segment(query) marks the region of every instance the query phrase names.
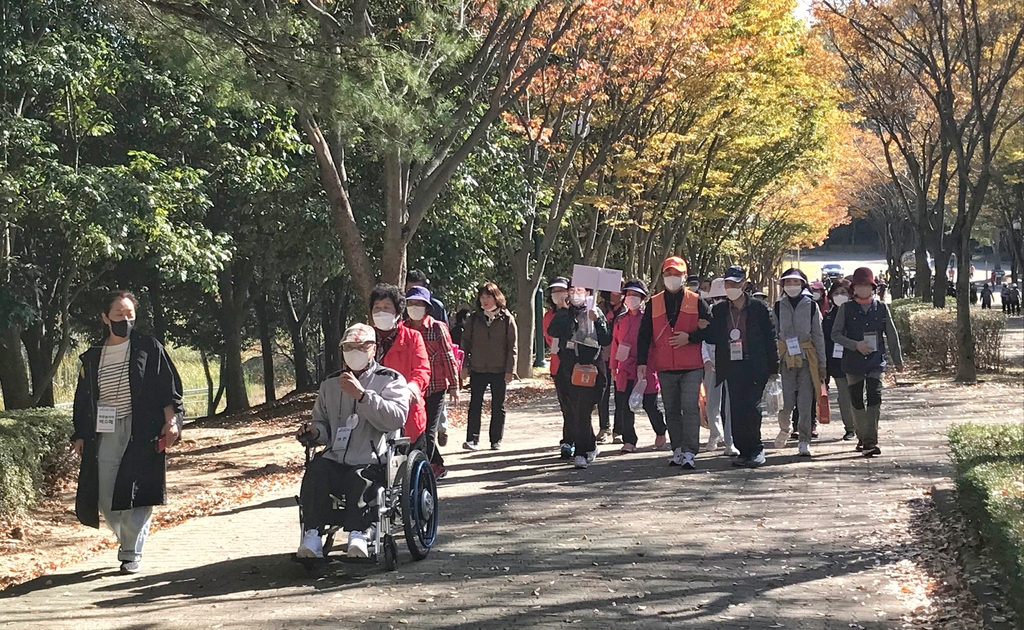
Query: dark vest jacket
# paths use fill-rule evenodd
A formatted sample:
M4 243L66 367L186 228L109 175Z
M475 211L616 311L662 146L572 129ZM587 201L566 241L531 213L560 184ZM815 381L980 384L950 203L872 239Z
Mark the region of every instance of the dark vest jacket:
M842 370L847 374L862 376L875 372L884 371L886 367L884 337L886 326L886 321L880 309L878 300L873 300L866 314L861 306L854 301L847 304L844 320L844 336L856 341L863 341L866 333L876 332L877 344L877 351L864 356L861 352L846 350L842 359Z

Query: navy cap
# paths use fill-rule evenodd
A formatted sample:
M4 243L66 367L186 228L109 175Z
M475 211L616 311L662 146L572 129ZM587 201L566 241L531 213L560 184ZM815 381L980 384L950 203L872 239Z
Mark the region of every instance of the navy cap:
M737 265L733 265L725 272L724 278L726 281L739 282L743 282L746 278L746 273L742 266Z

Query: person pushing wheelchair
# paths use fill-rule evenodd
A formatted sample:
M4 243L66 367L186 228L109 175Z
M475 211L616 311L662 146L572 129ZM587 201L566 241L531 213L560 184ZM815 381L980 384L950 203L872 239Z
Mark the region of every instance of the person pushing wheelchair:
M341 525L349 534L347 555L351 558L368 558L367 539L373 540L373 505L378 487L384 483L386 470L379 458L385 453L388 434L401 430L409 413L410 391L406 381L397 371L384 367L375 361L376 332L366 324L356 324L346 329L341 344L346 369L329 377L321 384L312 414L312 422L302 424L296 436L302 443L325 445L325 449L308 462L302 481L300 493L305 532L296 554L298 558L324 558L322 537L328 525ZM333 509L332 495L344 499L343 523L329 522Z

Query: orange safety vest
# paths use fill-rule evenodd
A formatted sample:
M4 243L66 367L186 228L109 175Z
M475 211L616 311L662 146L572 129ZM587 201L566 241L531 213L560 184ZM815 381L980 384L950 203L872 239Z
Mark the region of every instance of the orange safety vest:
M669 342L673 334L677 332L693 333L698 330L698 305L699 295L684 288L684 294L675 326L670 326L666 310L664 292L656 294L651 298L650 305L652 315L653 333L648 362L653 364L653 369L658 371L691 370L703 368L703 361L701 353L701 344L693 342L678 348L671 346Z

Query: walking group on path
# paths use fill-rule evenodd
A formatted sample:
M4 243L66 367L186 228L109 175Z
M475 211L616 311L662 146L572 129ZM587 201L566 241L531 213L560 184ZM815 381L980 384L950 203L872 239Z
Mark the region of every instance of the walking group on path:
M750 287L743 267L731 266L722 277L704 281L688 275L686 261L671 255L662 266L663 291L651 295L644 280L629 279L618 292L596 293L559 276L548 283L548 310L543 319L544 334L551 349L551 372L563 421L558 454L581 470L596 461L602 444L621 444L619 454L636 453L639 443L634 414L644 411L652 424L655 449L672 449L669 465L692 471L698 452L722 449L735 466L757 468L766 462L761 436L762 408L778 412L779 431L774 447L781 449L795 436L800 456L810 457L816 418L828 413L826 386L834 378L847 438L867 457L877 455L882 381L888 351L897 369L903 364L899 343L887 306L877 298L872 270L863 267L825 289L796 269L787 270L778 281L784 295L770 307L765 294ZM324 447L306 468L301 489L306 530L297 555L320 558L333 497L343 497L349 556L367 557L367 540L373 539L371 508L383 478L380 461L387 437L401 431L428 459L436 480L448 474L439 448L447 444L446 400L456 405L465 380L470 390L465 450L479 449L485 392L492 393L488 439L492 451L503 448L506 388L514 377L519 329L499 287L490 281L478 287L475 311L459 311L450 330L444 306L429 293L423 273L409 273L405 289L379 284L367 298L371 324L355 324L346 330L340 345L346 367L322 382L310 422L299 427L298 438ZM137 301L129 292L112 293L102 316L108 331L103 343L85 354L74 405L75 445L83 460L76 507L81 522L98 528L100 511L120 541L121 572L138 573L153 506L165 503L166 450L178 437L182 424L181 382L169 357L157 340L133 330ZM702 417L710 430L710 440L701 444ZM596 432L591 418L596 407L600 421Z

